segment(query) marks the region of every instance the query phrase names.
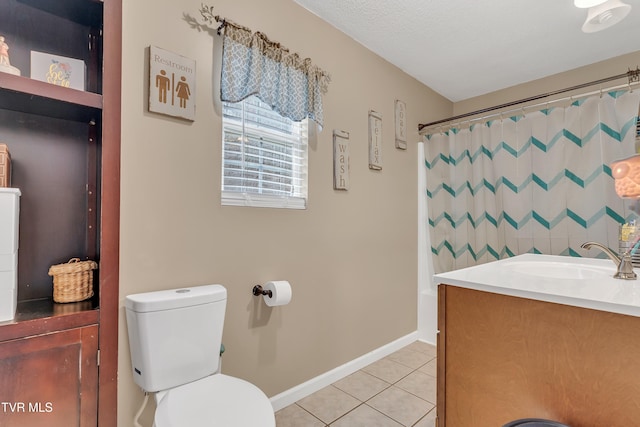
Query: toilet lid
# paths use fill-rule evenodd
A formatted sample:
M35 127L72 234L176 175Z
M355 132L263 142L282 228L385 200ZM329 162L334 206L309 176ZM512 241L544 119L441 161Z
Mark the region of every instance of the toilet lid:
M216 426L225 427L275 427L275 419L273 407L265 394L253 384L243 380L221 374L215 374L203 379L177 387L168 391L158 404L155 416L155 427L212 427Z

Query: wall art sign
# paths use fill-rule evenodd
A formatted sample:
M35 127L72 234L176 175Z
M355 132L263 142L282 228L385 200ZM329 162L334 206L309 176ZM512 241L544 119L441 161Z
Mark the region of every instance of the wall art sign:
M55 55L36 51L31 51L31 66L30 70L32 79L46 82L55 85L85 91L85 64L82 60Z
M369 114L369 135L368 133L369 141L369 168L373 170L382 170L382 115L370 109Z
M349 133L339 130L333 130L333 146L334 168L334 189L339 190L348 190L350 182L349 180L350 168L349 137Z
M149 71L149 111L194 121L195 120L196 66L195 60L190 59L172 52L150 45Z
M407 134L406 111L406 105L403 101L397 100L395 102L395 145L397 149L406 150L407 146Z

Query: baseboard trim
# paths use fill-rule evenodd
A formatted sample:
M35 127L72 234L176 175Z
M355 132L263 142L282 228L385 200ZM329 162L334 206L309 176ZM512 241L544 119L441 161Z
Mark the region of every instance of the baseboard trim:
M411 333L353 360L309 380L270 398L271 403L275 411L279 410L294 403L299 400L343 378L384 357L417 340L418 340L418 330Z

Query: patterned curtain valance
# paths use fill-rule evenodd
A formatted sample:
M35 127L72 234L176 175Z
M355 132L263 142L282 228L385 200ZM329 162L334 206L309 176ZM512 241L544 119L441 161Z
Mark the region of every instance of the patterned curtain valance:
M249 29L225 20L224 24L222 70L221 75L221 101L238 102L252 95L256 95L280 114L295 121L300 121L308 117L322 127L323 117L322 94L326 93L330 77L327 73L311 63L309 58L301 59L297 53L292 53L278 43L270 40L261 32L254 33Z

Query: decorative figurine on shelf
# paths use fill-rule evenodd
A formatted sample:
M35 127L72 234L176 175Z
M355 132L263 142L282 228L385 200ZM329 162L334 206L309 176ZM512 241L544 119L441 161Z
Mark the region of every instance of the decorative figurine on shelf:
M20 76L20 70L10 65L9 56L9 47L5 40L5 36L0 36L0 72L4 72Z
M8 53L8 46L5 41L5 38L2 36L0 36L0 64L3 65L10 65Z

